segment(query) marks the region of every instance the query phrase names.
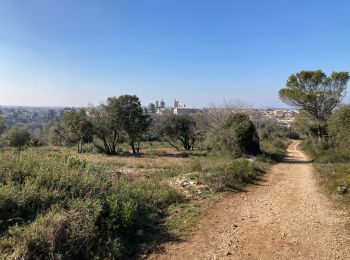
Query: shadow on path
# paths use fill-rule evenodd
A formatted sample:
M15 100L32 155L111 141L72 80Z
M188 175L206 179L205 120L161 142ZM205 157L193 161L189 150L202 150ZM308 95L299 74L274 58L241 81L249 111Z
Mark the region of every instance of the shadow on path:
M307 160L299 159L299 157L291 156L285 156L281 161L282 163L291 164L308 164L313 162L313 160Z

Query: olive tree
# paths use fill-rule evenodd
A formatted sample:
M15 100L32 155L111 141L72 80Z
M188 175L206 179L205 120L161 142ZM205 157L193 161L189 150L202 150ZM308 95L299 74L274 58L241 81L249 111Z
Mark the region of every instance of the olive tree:
M349 79L349 75L348 72L334 72L328 77L320 70L315 71L304 71L291 75L287 81L286 86L279 91L279 95L281 100L290 105L301 108L306 111L317 120L318 124L317 129L317 135L321 141L326 134L326 125L327 121L335 107L339 105L345 94L347 83Z
M139 153L140 149L140 143L142 136L148 129L151 123L151 119L145 110L142 108L141 103L138 97L134 95L122 95L122 96L110 100L110 103L112 103L118 116L117 116L122 129L128 136L130 145L134 154Z
M93 124L94 134L102 141L103 145L102 147L96 145L108 154L116 154L118 151L117 147L122 141L124 136L128 137L130 145L134 154L138 153L140 149L140 143L142 136L150 126L151 120L146 111L142 109L140 101L137 96L129 95L124 95L117 97L112 97L108 98L106 104L100 106L91 110L89 113Z
M102 145L94 141L94 145L105 153L109 155L113 155L117 154L118 150L118 146L122 139L122 133L121 126L114 116L112 105L108 100L107 104L91 109L89 113L93 127L93 132L96 137L102 141Z
M163 139L174 147L178 150L181 150L177 146L169 140L175 141L179 141L182 143L184 150L189 150L193 149L197 138L197 134L196 123L193 117L186 115L171 115L166 118L162 123L160 127L160 132Z
M68 132L72 134L76 140L76 142L78 146L78 153L81 153L83 149L83 145L85 140L87 139L91 139L92 133L92 124L86 113L87 112L83 109L82 109L78 111L75 110L65 113L63 120L64 125Z

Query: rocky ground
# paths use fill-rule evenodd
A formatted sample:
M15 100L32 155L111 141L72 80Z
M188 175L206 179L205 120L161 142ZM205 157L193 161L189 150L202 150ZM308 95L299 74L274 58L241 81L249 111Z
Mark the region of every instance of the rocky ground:
M177 242L166 244L162 253L151 255L149 259L350 259L350 234L347 228L349 217L346 210L336 208L325 194L321 192L317 182L312 164L308 159L298 148L299 142L295 141L290 146L288 150L288 156L285 161L274 166L270 173L266 174L263 180L255 185L250 186L246 192L229 196L215 206L199 223L198 229L188 241Z

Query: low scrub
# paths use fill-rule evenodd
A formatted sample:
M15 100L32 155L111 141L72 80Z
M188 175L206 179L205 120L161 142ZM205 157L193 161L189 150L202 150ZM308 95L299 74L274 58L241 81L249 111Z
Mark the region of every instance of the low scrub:
M270 163L278 162L282 160L282 159L286 154L286 153L289 143L288 139L282 138L278 138L278 137L274 139L265 139L261 140L261 147L262 153L257 156L257 160Z
M307 152L315 161L315 162L322 163L343 163L350 162L350 150L346 148L336 147L329 147L329 145L325 143L320 142L313 140L307 140L302 143L302 146L303 150Z
M0 258L33 259L47 259L51 258L68 259L90 259L94 257L104 259L119 258L131 255L143 245L156 243L166 231L162 229L162 224L166 210L170 205L182 202L182 196L165 183L143 180L135 180L127 178L115 179L113 175L105 172L99 167L93 166L68 154L39 152L40 150L31 150L18 153L7 151L0 154Z
M316 166L317 170L321 173L325 181L325 183L331 192L337 192L339 186L340 187L344 187L348 189L350 188L350 163L339 163L335 164L331 163L326 163L328 164L317 164Z
M334 193L338 192L339 194L339 189L344 191L340 194L345 194L350 187L350 152L347 148L333 146L329 147L329 144L322 143L315 140L308 139L303 142L302 145L303 150L309 154L312 158L317 169L320 174L325 185L329 190L329 191ZM343 198L349 198L348 195Z
M255 168L254 164L245 159L236 159L226 165L222 166L215 169L213 169L209 172L205 174L204 179L205 183L210 187L216 191L220 192L224 191L241 190L243 186L249 183L253 182L257 175L259 175L261 172Z

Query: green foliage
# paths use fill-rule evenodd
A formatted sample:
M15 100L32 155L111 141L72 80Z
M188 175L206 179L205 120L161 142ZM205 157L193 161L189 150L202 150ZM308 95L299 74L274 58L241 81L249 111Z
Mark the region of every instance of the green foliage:
M189 167L192 172L200 172L202 171L202 167L201 162L199 159L193 159L195 160L191 160L190 163L190 167Z
M273 123L267 122L269 123L259 124L258 131L258 135L259 133L260 140L268 139L273 140L271 139L282 138L299 139L299 134L293 130L279 124L272 122Z
M229 116L220 127L213 137L211 139L211 145L214 150L219 151L230 154L231 156L238 157L242 155L247 154L254 155L259 153L260 149L259 138L255 127L253 123L249 119L248 115L241 113L236 113Z
M31 136L28 132L25 127L19 125L15 125L5 132L5 133L2 138L8 146L18 148L16 149L20 150L26 145L27 145L30 140Z
M331 148L327 147L322 143L310 139L303 142L302 145L303 150L307 152L313 159L317 170L319 172L324 184L329 190L331 192L336 193L338 188L339 187L343 187L350 188L350 152L348 148L333 147ZM344 195L342 198L346 200L343 202L349 203L350 199L349 195Z
M0 116L0 136L5 132L6 128L6 123L4 118Z
M334 143L337 147L344 148L350 148L350 131L349 133L350 127L350 105L346 105L335 111L328 121L328 128L329 134Z
M105 153L111 155L118 153L118 146L122 141L123 135L122 128L118 119L118 112L114 106L112 99L108 99L106 104L90 110L90 116L93 126L94 135L98 137L101 141L102 145L94 140L96 147L101 150Z
M182 201L183 197L166 184L156 182L127 179L122 178L118 181L98 167L92 166L81 160L68 154L54 153L43 150L28 150L21 153L15 153L7 151L0 154L0 232L1 236L0 245L0 258L45 259L54 256L61 259L90 259L94 257L102 259L120 258L128 254L132 254L143 243L155 243L163 231L160 225L168 206Z
M142 136L147 130L151 124L151 120L148 114L142 109L140 99L136 96L127 95L123 95L117 98L109 98L109 104L114 107L118 120L122 127L123 131L125 131L129 138L129 142L134 154L139 153L140 147L140 143Z
M296 106L301 108L308 112L317 122L317 136L321 139L326 135L326 123L333 110L341 101L345 93L347 83L349 79L349 75L348 72L334 72L328 77L320 70L315 71L304 71L291 75L287 81L286 86L279 91L279 95L282 101L290 105Z
M189 150L193 148L195 144L197 137L196 121L192 117L188 115L171 115L166 118L161 125L160 128L161 135L163 139L169 142L167 139L168 138L173 141L179 141L182 143L184 150Z
M78 153L82 153L84 141L88 139L92 140L93 128L92 123L87 115L85 110L82 109L78 111L74 110L66 113L65 114L63 118L63 123L65 127L68 131L70 133L75 137L76 143L78 143Z
M289 142L285 138L275 137L277 138L269 139L262 139L260 143L262 152L261 154L257 155L257 160L270 163L280 162L286 154L286 151L288 147Z
M350 166L349 161L346 163L338 163L334 164L326 163L321 163L316 165L317 170L322 174L320 175L324 178L324 182L331 192L337 192L337 187L342 186L348 188L350 187Z
M211 187L215 190L221 192L219 191L241 190L244 185L253 181L255 177L259 174L259 171L255 168L254 164L245 159L235 159L230 163L211 170L210 172L205 175L205 182Z
M9 239L5 241L4 245L8 250L14 248L15 249L11 256L17 259L46 259L52 256L70 258L88 259L94 256L93 254L96 239L98 239L98 230L95 222L102 209L98 202L93 200L87 200L83 201L75 201L70 204L68 210L60 209L56 208L51 210L47 213L39 216L37 219L27 226L14 226L9 229Z
M302 147L307 153L311 155L314 160L318 163L341 163L350 162L350 150L346 148L347 149L336 147L328 147L325 143L312 139L307 139L302 143Z
M295 119L294 126L297 132L304 138L312 139L315 138L318 134L318 121L312 116L307 112L303 110L302 110L296 115Z
M117 97L111 97L107 99L107 103L90 111L90 115L93 125L95 135L102 141L102 145L96 144L96 146L107 154L118 154L118 145L123 142L125 138L125 134L127 135L134 154L139 153L142 136L148 129L151 123L151 120L148 114L142 108L138 96L124 95Z
M66 129L63 127L63 123L61 122L57 122L55 123L51 123L47 125L44 129L43 137L42 138L43 143L44 143L55 146L61 146L73 144L75 140L68 134Z

